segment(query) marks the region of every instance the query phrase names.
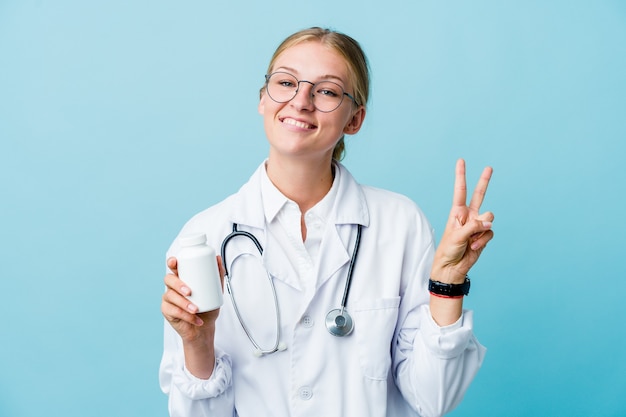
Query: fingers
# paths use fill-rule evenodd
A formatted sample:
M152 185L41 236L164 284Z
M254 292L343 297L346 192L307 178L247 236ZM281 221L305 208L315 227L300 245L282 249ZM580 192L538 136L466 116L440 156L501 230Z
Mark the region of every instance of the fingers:
M464 159L460 159L456 162L453 201L453 207L465 207L467 202L466 168ZM485 167L480 177L471 199L469 206L470 213L478 213L484 200L493 171L492 167ZM463 225L465 219L459 219Z
M177 268L177 259L174 257L169 257L166 262L167 266L172 272L173 274L178 275Z
M454 191L453 198L453 206L465 206L466 204L467 192L465 170L465 162L463 159L459 159L456 164L455 175Z
M486 213L480 216L484 219L475 219L466 223L460 232L463 236L460 238L464 241L468 242L471 249L476 250L482 249L493 236L492 226L493 214L489 213Z
M203 325L202 321L196 314L199 308L189 301L186 297L191 294L191 290L174 274L166 274L164 281L167 288L162 298L162 312L166 319L171 322L176 321L184 321L194 325Z
M469 206L471 212L478 213L483 202L487 191L488 185L492 175L493 171L492 167L485 167L480 177L471 199Z
M222 289L223 292L224 290L224 285L225 269L223 265L222 259L220 255L217 255L216 259L217 261L220 278Z
M491 222L493 222L495 218L494 214L491 212L486 212L476 217L476 220Z
M202 326L204 323L201 318L187 310L186 310L178 305L173 303L171 298L167 294L163 296L162 308L161 308L163 316L172 324L179 322L184 322L194 326Z
M470 248L475 251L482 251L486 246L489 241L493 238L494 234L492 230L488 230L470 238L471 243Z
M167 258L167 267L174 273L165 275L165 284L168 289L163 297L164 302L170 303L187 312L195 315L199 309L185 297L191 296L191 291L182 280L179 280L177 268L177 259L173 257ZM191 321L196 321L195 319Z

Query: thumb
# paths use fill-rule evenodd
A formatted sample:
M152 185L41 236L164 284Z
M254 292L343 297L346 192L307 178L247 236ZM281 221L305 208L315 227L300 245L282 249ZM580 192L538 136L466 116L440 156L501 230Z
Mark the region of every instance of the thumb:
M478 218L472 221L467 222L464 228L468 234L468 237L478 234L482 234L489 230L491 230L492 226L492 222L487 220L482 220Z
M169 257L166 262L167 266L172 272L174 275L178 276L177 265L177 259L174 257Z
M222 259L220 255L217 255L216 258L217 263L222 287L222 292L224 289L224 285L225 269L223 265Z

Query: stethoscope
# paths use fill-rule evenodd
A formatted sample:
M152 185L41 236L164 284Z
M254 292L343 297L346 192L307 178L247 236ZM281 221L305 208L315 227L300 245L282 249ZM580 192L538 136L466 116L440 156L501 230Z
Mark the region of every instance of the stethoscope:
M268 349L264 349L257 343L243 319L237 305L231 283L231 277L228 270L228 263L226 260L226 247L228 242L234 237L241 236L248 238L253 242L261 256L263 253L263 248L257 238L251 233L237 229L236 222L233 226L233 230L223 241L221 247L221 255L225 272L225 281L227 290L237 317L242 327L248 338L255 348L254 354L259 357L263 355L274 353L278 351L282 351L286 349L286 345L280 341L280 329L281 327L279 306L277 294L274 283L268 271L266 271L267 277L269 281L273 297L276 322L276 339L273 346ZM353 253L350 262L341 304L339 308L333 309L326 315L325 323L326 327L331 334L335 336L341 337L349 335L354 328L354 323L352 318L346 309L346 305L352 278L353 270L356 260L360 242L362 226L359 223Z

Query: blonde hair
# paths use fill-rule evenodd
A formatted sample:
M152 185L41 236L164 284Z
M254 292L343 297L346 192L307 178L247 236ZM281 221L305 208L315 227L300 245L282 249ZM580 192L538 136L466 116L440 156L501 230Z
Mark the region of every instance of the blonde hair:
M276 60L287 49L304 42L313 41L317 41L331 48L342 56L348 65L350 82L354 89L353 96L355 100L355 105L361 105L366 106L369 96L370 81L368 61L364 52L358 42L351 37L342 33L328 29L317 27L312 27L297 32L289 36L278 46L271 59L268 68L267 74L271 73ZM344 136L342 136L335 147L333 154L333 159L338 161L344 158L345 152ZM265 86L262 86L260 93L263 94Z

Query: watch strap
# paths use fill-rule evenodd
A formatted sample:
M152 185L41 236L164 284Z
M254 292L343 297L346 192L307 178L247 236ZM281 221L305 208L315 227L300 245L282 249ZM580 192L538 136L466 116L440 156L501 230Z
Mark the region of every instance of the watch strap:
M470 279L466 274L465 281L461 284L454 284L444 283L430 279L428 287L429 292L434 295L446 298L460 298L469 294L470 286Z

